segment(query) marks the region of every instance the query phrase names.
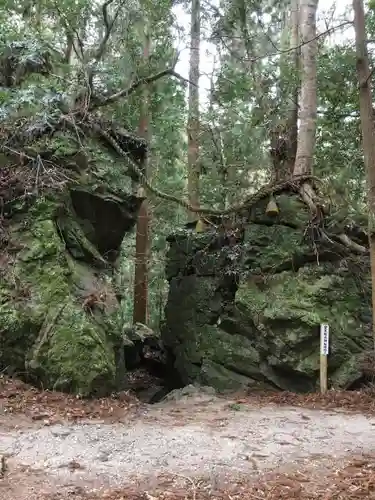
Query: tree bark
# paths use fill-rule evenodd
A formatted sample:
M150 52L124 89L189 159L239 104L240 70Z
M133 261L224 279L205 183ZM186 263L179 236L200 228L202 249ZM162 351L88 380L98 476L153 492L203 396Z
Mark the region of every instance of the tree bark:
M317 49L316 26L316 14L318 6L318 0L300 0L300 30L302 47L301 48L301 84L300 111L299 115L300 123L295 165L294 166L294 175L312 174L313 166L313 158L315 149L316 133L317 107L317 68L316 63ZM312 211L316 213L316 207L314 201L315 195L312 187L306 183L301 188L301 195Z
M316 60L317 50L316 27L316 13L318 5L318 0L301 0L300 24L302 41L301 54L301 89L300 112L300 126L294 174L297 175L312 173L313 162L313 158L315 147L316 123L317 115L317 75Z
M188 199L190 204L194 207L199 208L200 203L199 182L200 176L199 155L199 86L200 42L200 0L192 0L191 21L191 41L190 60L189 83L189 112L187 129L188 139ZM188 214L189 220L195 220L196 214L189 212Z
M139 322L145 324L148 322L148 278L149 240L149 211L148 200L144 199L139 211L136 228L136 241L135 264L133 307L133 322ZM147 140L150 139L149 129L150 121L149 90L147 85L144 85L141 103L139 124L138 131L139 135ZM143 60L146 65L150 55L151 38L146 30L143 53ZM144 187L137 186L137 195L145 198L146 194ZM148 157L141 169L147 178Z
M368 227L370 254L372 289L372 304L373 326L374 348L375 350L375 135L372 100L372 93L370 84L371 78L367 49L365 20L363 0L353 0L355 36L356 40L357 72L359 88L360 111L362 134L362 139L364 159L367 175L367 198L369 227Z
M300 61L299 22L299 0L290 0L290 12L285 15L285 23L281 37L281 46L282 52L280 56L280 81L278 87L278 91L280 103L280 114L278 118L278 124L270 129L270 151L273 169L273 181L278 182L289 178L293 173L296 157L298 133L298 104L300 85L299 71Z
M286 167L289 175L293 173L297 152L298 130L298 104L300 87L299 82L300 57L299 22L299 0L291 0L290 29L290 48L294 49L292 57L294 73L293 89L292 94L289 98L287 125L288 136L287 163Z

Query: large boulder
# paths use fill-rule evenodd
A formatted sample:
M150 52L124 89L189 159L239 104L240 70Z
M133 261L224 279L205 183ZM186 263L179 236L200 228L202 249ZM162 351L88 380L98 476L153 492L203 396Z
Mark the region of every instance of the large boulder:
M130 181L123 167L123 161L118 161L94 140L87 140L84 146L78 144L73 134L57 131L52 138L35 138L23 149L24 163L20 164L18 155L3 154L0 167L0 195L3 202L3 216L0 220L0 371L16 374L49 388L73 391L84 395L108 393L115 388L117 380L116 353L122 344L122 330L116 323L120 290L116 289L114 277L124 237L133 229L142 199L130 194ZM18 137L18 150L22 144L22 137ZM17 161L18 168L11 168Z
M332 237L329 241L320 239L311 231L309 214L295 195L281 194L277 198L281 216L273 219L264 215L264 204L260 203L253 210L244 231L242 241L235 244L212 231L202 234L187 230L171 236L166 268L166 273L170 283L165 315L166 324L162 332L163 341L174 353L176 366L185 383L196 383L211 385L220 390L234 390L245 387L275 388L294 391L307 391L316 389L319 378L319 332L321 323L329 323L331 334L329 365L329 383L336 388L348 388L363 376L362 360L373 344L371 329L371 287L368 257L354 254ZM333 221L336 231L340 230L338 221Z

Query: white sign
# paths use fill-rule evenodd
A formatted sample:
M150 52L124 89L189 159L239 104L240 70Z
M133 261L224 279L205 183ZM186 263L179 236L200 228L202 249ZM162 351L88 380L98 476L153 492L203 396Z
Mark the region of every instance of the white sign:
M326 357L329 353L329 325L327 324L321 324L320 327L320 339L321 355L326 355Z

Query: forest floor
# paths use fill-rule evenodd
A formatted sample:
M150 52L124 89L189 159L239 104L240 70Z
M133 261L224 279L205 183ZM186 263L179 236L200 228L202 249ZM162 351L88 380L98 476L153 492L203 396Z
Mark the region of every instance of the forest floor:
M107 399L87 401L57 393L37 391L22 383L0 377L0 500L126 500L225 499L264 500L321 499L326 500L375 499L375 392L330 392L323 397L317 394L295 395L290 393L243 395L229 399L203 393L146 406L125 393Z

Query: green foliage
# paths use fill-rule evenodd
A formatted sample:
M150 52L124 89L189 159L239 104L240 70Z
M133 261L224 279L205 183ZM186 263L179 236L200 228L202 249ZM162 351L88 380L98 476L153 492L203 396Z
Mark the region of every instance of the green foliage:
M358 91L357 79L354 61L355 55L352 47L344 46L338 46L331 49L326 48L321 51L319 59L318 76L320 102L318 122L318 145L315 160L317 173L325 180L330 195L337 206L344 206L353 214L363 212L364 202L363 182L365 177L361 145ZM339 92L340 88L346 92Z

